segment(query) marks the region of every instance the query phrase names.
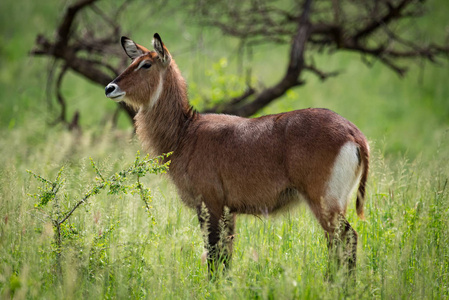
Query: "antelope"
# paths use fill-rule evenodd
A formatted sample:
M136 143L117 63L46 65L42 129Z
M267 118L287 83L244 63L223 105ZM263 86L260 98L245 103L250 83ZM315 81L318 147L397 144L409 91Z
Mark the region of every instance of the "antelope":
M122 47L132 61L128 68L104 88L106 96L115 101L122 101L138 110L135 120L137 134L145 149L159 155L172 151L170 168L168 173L184 203L197 211L201 228L206 231L206 247L209 276L219 267L227 269L231 256L236 214L251 214L258 215L275 212L296 202L306 202L325 232L330 253L338 250L348 267L351 271L356 267L357 234L345 217L351 192L358 185L356 208L358 216L363 219L365 190L369 166L369 146L363 133L352 123L336 113L326 109L310 108L254 118L247 118L222 114L202 114L194 111L189 104L186 83L168 49L157 32L152 40L153 52L126 37L121 38Z

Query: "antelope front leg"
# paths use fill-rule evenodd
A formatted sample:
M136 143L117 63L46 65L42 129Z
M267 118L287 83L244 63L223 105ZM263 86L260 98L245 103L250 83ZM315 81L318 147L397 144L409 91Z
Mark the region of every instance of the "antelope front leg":
M209 278L212 278L217 275L220 269L224 271L229 268L229 266L232 254L232 248L234 236L235 220L235 214L231 213L226 206L219 214L211 212L204 203L198 210L198 217L205 242L205 246L207 253L207 259Z

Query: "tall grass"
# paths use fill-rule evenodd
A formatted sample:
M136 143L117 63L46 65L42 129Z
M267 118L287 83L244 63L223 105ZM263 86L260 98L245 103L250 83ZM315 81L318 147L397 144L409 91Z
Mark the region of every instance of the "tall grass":
M151 213L155 220L149 218L138 196L126 195L98 195L84 208L75 212L69 223L73 235L64 244L62 254L62 274L57 273L52 246L54 235L51 225L34 206L35 199L28 195L37 191L39 184L20 167L24 165L49 177L54 177L61 165L65 165L64 175L66 182L64 193L68 199L76 199L96 175L89 166L90 162L80 153L87 151L99 157L99 167L111 174L129 164L134 143L117 148L116 136L97 141L101 147L92 148L90 144L80 145L78 151L59 159L44 147L36 149L36 153L22 161L20 152L2 149L0 192L1 198L0 219L0 293L1 297L30 298L171 298L213 299L284 298L288 299L383 298L449 298L449 240L448 165L440 163L449 154L446 147L441 147L432 161L408 160L389 161L374 145L366 208L366 221L358 220L352 203L347 217L359 235L358 262L355 287L346 290L344 277L337 277L334 282L326 281L327 249L323 231L304 204L284 214L272 217L242 216L238 218L234 254L231 269L215 283L207 281L207 266L202 264L203 242L195 212L185 207L178 198L172 185L163 177L152 177L144 182L152 188L153 199ZM71 142L73 136L53 132L48 135L51 143L58 149Z

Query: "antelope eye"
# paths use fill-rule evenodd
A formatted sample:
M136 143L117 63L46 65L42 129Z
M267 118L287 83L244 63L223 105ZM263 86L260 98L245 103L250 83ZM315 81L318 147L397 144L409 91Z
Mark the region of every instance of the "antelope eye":
M151 63L146 63L142 65L141 68L145 69L149 69L151 67Z

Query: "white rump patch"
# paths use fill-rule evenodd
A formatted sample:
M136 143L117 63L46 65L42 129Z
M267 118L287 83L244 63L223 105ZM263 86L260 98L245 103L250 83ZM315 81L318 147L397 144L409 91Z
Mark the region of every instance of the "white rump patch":
M154 107L155 103L156 104L160 97L163 89L163 73L160 73L159 76L159 80L158 85L155 92L151 95L150 102L150 108Z
M342 146L338 155L335 160L334 164L331 171L331 175L327 185L326 194L326 199L329 201L336 201L331 204L336 206L342 211L346 210L350 194L360 179L362 168L359 167L358 146L352 142L348 142Z

